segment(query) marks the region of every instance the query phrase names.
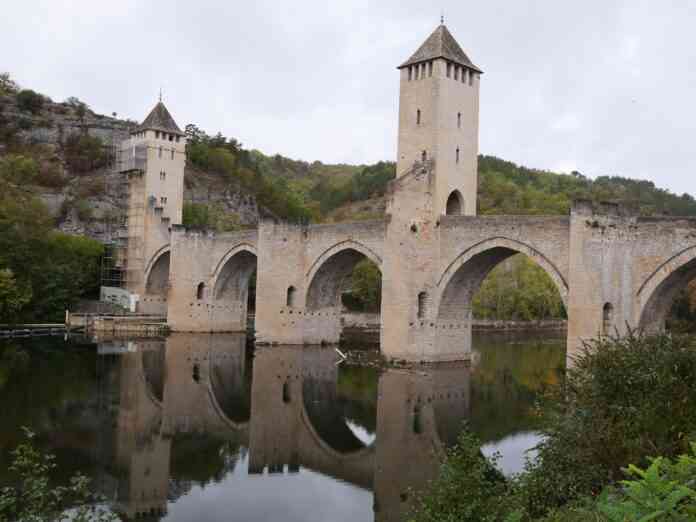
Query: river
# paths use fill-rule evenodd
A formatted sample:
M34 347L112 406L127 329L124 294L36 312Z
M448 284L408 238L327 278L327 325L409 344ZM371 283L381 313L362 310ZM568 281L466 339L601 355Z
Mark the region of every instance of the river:
M43 338L0 342L0 487L9 482L10 451L22 440L22 426L32 427L40 446L56 454L59 473L63 478L78 470L93 476L95 486L124 515L148 514L146 520L187 521L399 521L407 515L415 491L435 476L443 449L452 444L465 424L482 440L485 455L499 454L498 467L507 475L521 470L528 452L539 440L533 408L538 392L559 380L565 361L565 340L560 333L506 334L475 333L472 363L388 369L344 364L332 348L288 347L251 348L243 335L200 335L174 334L165 339L88 340Z

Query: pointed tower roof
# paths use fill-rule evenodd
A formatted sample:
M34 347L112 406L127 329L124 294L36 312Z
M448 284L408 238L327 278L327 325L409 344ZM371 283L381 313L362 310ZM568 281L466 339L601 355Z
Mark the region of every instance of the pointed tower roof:
M414 64L439 58L443 58L447 60L474 70L480 73L483 73L478 67L473 64L444 24L440 24L428 38L412 56L397 68L403 68Z
M166 107L161 100L160 100L145 119L138 127L137 131L150 130L156 130L176 134L181 136L185 135L178 126Z

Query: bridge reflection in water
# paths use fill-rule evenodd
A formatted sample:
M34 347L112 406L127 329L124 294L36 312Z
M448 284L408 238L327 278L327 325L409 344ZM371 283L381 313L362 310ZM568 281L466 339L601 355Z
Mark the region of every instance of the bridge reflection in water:
M100 388L106 407L102 408L104 434L98 453L104 471L97 481L123 515L161 517L171 510L167 519L187 519L176 511L188 509L186 517L213 511L209 508L186 506L187 493L200 484L219 484L228 500L223 509L243 509L251 520L255 515L248 504L256 502L257 514L280 508L278 515L291 520L298 507L290 505L304 495L311 505L303 507L296 520L326 519L338 507L335 496L344 496L354 512L331 520L402 520L412 501L411 491L419 489L437 474L439 460L446 446L453 443L464 422L470 418L471 378L467 364L449 364L410 369L388 369L378 374L377 369L338 366L336 353L331 348L283 347L256 348L252 355L242 334L176 334L164 339L100 343ZM322 477L321 487L300 480L304 477ZM266 507L262 501L276 496ZM286 482L272 482L274 476Z

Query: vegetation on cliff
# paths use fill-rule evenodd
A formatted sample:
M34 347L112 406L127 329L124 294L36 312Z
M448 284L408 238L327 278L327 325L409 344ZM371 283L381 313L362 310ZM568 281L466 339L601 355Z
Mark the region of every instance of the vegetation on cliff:
M99 261L103 248L100 243L85 237L67 235L54 230L53 221L44 205L30 188L38 172L37 165L32 159L18 155L0 156L0 304L0 322L39 320L61 320L65 309L82 295L97 294L99 282Z

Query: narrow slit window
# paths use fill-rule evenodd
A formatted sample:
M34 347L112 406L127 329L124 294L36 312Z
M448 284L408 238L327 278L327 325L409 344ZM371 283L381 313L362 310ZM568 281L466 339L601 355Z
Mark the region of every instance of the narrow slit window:
M408 68L408 81L411 81L413 76L413 68L414 67L410 66Z
M470 72L469 75L469 85L472 86L473 84L474 77L474 73L472 72Z
M433 62L431 61L429 62L428 63L428 76L431 77L432 77L433 73Z
M451 68L452 70L452 65L451 63L447 63L446 70L446 74L447 78L451 78L451 72L452 74Z
M460 150L458 147L456 150L456 162L458 165L460 158Z
M420 320L426 316L427 306L427 292L421 292L418 294L417 311L417 316Z
M282 397L283 403L287 404L291 402L291 398L290 383L286 380L283 385L282 393Z
M460 67L459 66L455 66L454 75L454 80L457 81L459 80Z
M202 300L204 299L205 291L205 285L202 281L197 287L196 295L198 300Z
M466 83L467 81L467 77L469 73L468 69L464 68L462 72L462 76L461 79L462 83Z
M175 152L173 148L171 151L171 158L173 161L174 157Z
M416 121L417 125L420 125L421 123L421 110L419 109L417 110Z
M613 305L610 303L606 303L603 308L603 314L602 335L609 335L613 324Z
M427 159L427 152L424 150L421 155L422 162L425 162Z
M289 307L294 307L295 305L296 290L294 286L290 286L287 290L286 301L286 306Z
M160 145L158 153L159 158L162 158L162 155L163 149Z
M460 128L461 128L461 113L460 111L457 115L457 127Z

